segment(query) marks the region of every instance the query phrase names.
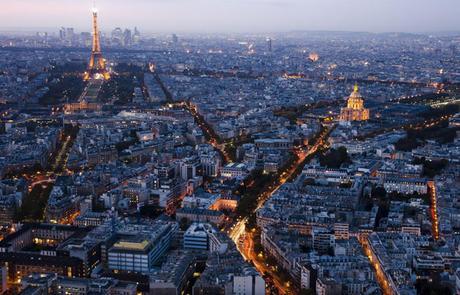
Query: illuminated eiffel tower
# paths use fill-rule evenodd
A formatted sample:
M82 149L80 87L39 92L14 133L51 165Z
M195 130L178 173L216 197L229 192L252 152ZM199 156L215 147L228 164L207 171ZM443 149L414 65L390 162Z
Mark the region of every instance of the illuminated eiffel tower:
M106 67L106 62L102 54L101 49L99 32L98 25L98 12L94 5L92 12L93 16L93 31L92 50L87 72L84 73L84 80L88 80L92 78L97 79L103 79L107 80L110 79L110 74Z

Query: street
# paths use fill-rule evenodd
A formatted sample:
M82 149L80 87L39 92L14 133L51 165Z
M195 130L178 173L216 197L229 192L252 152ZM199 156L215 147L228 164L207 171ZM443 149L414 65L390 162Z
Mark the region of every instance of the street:
M297 151L297 160L285 171L279 174L278 179L274 185L268 186L266 190L261 192L258 198L258 203L254 213L258 211L271 196L284 184L293 176L300 166L304 165L305 160L327 144L327 137L332 129L332 128L323 130L313 146L308 149L303 148ZM245 240L250 239L246 242L250 245L241 249L238 242L246 230L245 227L248 217L237 220L230 230L229 235L234 242L238 245L238 249L247 260L252 260L257 270L262 274L268 274L273 278L273 282L278 291L279 294L292 294L287 289L286 283L283 283L277 274L272 269L268 268L262 263L257 263L256 257L257 253L254 253L254 249L253 247L254 243L252 234L247 236Z
M235 223L227 230L229 237L234 241L243 257L247 260L252 262L261 275L269 275L278 294L295 294L294 290L289 290L290 286L289 282L284 282L275 271L264 263L257 260L256 258L265 258L257 256L260 255L254 251L254 234L245 234L246 230L246 224L248 220L248 216L244 216L236 219ZM306 164L305 161L319 150L327 145L327 139L334 126L321 130L314 144L310 147L302 147L295 150L296 160L284 171L279 172L277 178L273 184L264 188L259 194L257 201L257 205L253 213L257 212L265 203L282 185L295 176L299 168ZM227 153L223 144L219 144L217 136L212 129L199 114L196 108L189 103L178 103L179 106L184 107L191 113L202 130L208 136L208 143L218 150L223 157L225 163L231 162L231 157ZM242 238L244 238L242 247L239 243ZM266 291L271 293L269 287Z
M366 256L367 256L374 270L374 272L376 276L377 281L379 284L382 290L384 295L389 295L393 294L392 289L391 289L385 273L382 269L381 265L377 258L373 254L370 248L367 236L363 235L364 236L360 236L359 240Z

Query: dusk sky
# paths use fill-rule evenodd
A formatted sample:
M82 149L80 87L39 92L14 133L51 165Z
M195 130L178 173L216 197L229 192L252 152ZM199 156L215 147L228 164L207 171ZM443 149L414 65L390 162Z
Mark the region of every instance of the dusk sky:
M409 32L418 32L451 31L460 30L460 0L288 0L114 0L98 0L97 5L100 12L100 26L103 31L112 30L115 26L126 27L138 26L144 32L273 32L297 30L330 30L384 32L392 31ZM61 26L74 27L78 30L90 31L90 9L93 1L87 0L0 0L0 29L19 28L37 28L56 29Z

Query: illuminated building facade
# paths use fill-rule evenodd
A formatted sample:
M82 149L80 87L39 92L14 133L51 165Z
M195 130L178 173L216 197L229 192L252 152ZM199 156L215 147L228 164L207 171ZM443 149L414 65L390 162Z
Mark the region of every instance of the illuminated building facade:
M0 243L0 265L6 267L6 272L8 285L20 283L22 278L35 273L55 273L62 276L71 277L87 277L99 262L100 258L100 253L98 243L86 242L80 238L87 236L88 229L79 228L70 226L45 224L37 224L25 224L19 230L8 235Z
M66 113L73 113L87 111L101 111L102 109L102 105L98 103L86 102L88 101L83 100L82 101L74 103L69 103L65 105L65 109Z
M93 31L92 50L87 72L85 72L84 76L84 80L88 80L92 78L97 79L103 79L107 80L111 77L106 67L106 62L102 54L100 40L98 25L98 12L96 8L93 8Z
M166 252L169 249L172 239L178 228L177 224L158 224L154 231L137 234L128 234L118 235L115 242L108 251L108 263L109 269L115 272L124 272L149 273L158 261Z
M348 99L347 103L347 107L341 109L340 118L340 122L363 121L369 120L370 114L369 109L364 108L364 102L363 98L359 92L359 88L356 84L353 92Z

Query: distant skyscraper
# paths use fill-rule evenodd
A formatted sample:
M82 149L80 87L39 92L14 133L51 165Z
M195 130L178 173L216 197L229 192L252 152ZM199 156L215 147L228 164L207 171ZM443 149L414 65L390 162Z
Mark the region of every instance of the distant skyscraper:
M75 33L74 28L67 28L61 27L60 31L59 32L59 37L61 41L66 43L66 45L71 46L75 41Z
M74 36L74 28L67 28L66 31L66 38L70 40L72 40Z
M131 30L127 29L126 28L123 34L123 45L128 47L132 45L132 41L133 41Z
M121 46L123 43L123 32L121 28L118 27L114 29L111 34L111 40L112 44L119 46Z
M133 39L132 37L133 44L139 44L140 42L141 34L137 27L135 27L134 30Z
M453 45L450 45L451 54L454 56L458 55L457 54L457 48L455 44L451 44Z
M172 41L175 45L176 44L179 42L179 39L177 35L175 34L173 34L172 37Z
M80 42L84 47L88 47L91 46L92 39L91 34L92 33L86 32L81 32L80 35Z
M270 52L271 54L272 50L272 40L271 38L267 38L267 48L268 52Z
M65 33L66 35L65 29L66 28L62 27L61 28L59 31L59 37L61 41L65 40Z
M84 75L84 79L88 80L91 78L100 79L102 78L107 80L111 77L106 67L106 62L103 57L101 49L99 32L98 25L98 13L96 8L93 8L93 31L92 50L88 70Z

